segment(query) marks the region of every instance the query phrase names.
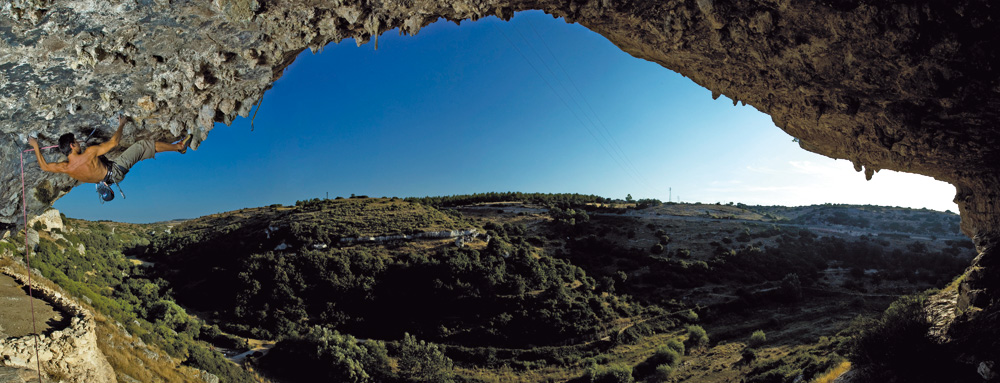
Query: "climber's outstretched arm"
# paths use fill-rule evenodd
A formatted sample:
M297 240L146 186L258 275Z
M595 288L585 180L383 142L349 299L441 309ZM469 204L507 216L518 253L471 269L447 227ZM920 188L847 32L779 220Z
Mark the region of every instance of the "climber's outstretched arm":
M40 166L41 170L51 172L62 173L66 173L68 168L68 162L49 163L45 160L40 151L39 146L36 139L32 137L29 137L29 143L32 147L37 159Z
M120 142L123 130L123 127L127 121L128 117L123 116L125 115L119 115L119 125L116 131L112 137L106 142L94 146L94 149L97 151L96 156L100 156L105 154L116 147L117 147Z

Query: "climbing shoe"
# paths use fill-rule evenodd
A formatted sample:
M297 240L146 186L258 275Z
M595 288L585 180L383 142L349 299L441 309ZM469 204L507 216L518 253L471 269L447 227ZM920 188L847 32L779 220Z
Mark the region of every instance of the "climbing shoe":
M179 153L184 154L185 154L193 138L193 134L188 134L181 141L184 145L183 149L179 150Z

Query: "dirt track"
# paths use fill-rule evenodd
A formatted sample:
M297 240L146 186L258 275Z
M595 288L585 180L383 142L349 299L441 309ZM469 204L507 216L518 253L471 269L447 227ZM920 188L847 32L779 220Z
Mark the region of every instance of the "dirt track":
M32 316L28 293L25 287L7 275L0 274L0 338L21 337L32 333L32 327L31 320ZM43 333L51 328L51 324L59 322L62 318L62 314L45 301L34 298L34 310L35 324L38 332Z

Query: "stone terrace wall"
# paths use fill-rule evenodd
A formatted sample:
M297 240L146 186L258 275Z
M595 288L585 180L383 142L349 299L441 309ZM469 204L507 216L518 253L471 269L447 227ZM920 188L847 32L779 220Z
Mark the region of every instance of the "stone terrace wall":
M79 383L94 383L117 382L113 369L97 346L96 325L93 314L58 292L32 281L31 285L35 296L49 302L58 309L71 317L69 326L40 336L38 340L38 352L37 357L40 361L43 371L56 373L68 377L68 382ZM19 368L36 369L35 337L29 335L24 337L0 339L0 365ZM1 268L0 272L9 275L26 286L28 277L9 268Z

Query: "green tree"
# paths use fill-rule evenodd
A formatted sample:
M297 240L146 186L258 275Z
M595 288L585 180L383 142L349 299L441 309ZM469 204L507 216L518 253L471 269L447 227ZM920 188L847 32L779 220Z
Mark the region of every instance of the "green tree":
M286 339L278 343L267 356L261 360L261 366L278 373L285 378L298 381L312 381L318 378L322 381L356 383L372 383L392 380L388 354L384 343L377 341L368 341L363 344L351 335L341 334L326 327L314 326L303 337Z
M196 320L188 316L184 309L171 300L163 300L161 299L150 306L149 313L149 319L154 322L161 324L175 331L191 333L192 337L197 336L200 326Z
M398 365L400 378L408 382L425 382L438 383L453 382L452 373L453 363L436 345L419 340L407 333L406 333L399 346Z

